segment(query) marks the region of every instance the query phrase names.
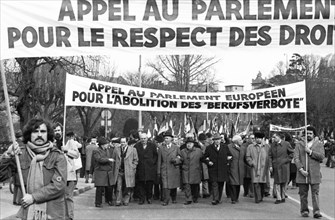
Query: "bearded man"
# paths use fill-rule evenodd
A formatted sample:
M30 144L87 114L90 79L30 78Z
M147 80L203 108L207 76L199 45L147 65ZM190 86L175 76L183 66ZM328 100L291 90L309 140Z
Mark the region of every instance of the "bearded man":
M11 170L16 168L14 153L19 155L23 179L27 192L23 197L21 202L22 206L17 215L20 219L65 219L65 206L64 195L66 186L67 174L67 163L64 155L53 143L54 137L54 133L52 128L48 122L42 119L33 119L28 122L24 129L23 135L25 144L23 148L16 143L10 146L0 159L0 179L10 177ZM14 166L9 166L9 164L15 164Z

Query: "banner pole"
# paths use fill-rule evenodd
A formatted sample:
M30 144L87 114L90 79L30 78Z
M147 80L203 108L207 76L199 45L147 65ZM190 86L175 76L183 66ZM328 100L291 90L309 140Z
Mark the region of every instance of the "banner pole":
M307 112L305 112L305 142L307 148ZM305 152L306 156L305 154L306 158L306 171L308 171L308 156L307 152ZM306 176L306 183L308 183L308 176Z
M139 86L141 89L142 84L141 86L142 82L141 69L141 55L139 55L139 66L138 70L139 74ZM143 111L139 110L139 131L143 132L142 131L142 112Z
M1 68L1 72L3 87L4 94L5 98L7 113L9 124L12 142L13 143L12 147L14 154L17 167L17 171L19 176L20 185L22 192L22 193L24 197L26 193L25 189L24 184L21 167L19 157L15 152L13 148L14 144L15 142L16 144L16 139L15 137L13 124L12 117L10 109L10 106L8 93L6 80L4 68L4 60L1 60L1 65L0 63Z
M63 144L63 148L65 145L65 135L66 119L66 109L67 107L65 101L64 102L64 106L63 121L63 137L62 135L63 139L62 142ZM66 94L66 90L67 78L68 73L66 73L65 80L65 85L64 94Z

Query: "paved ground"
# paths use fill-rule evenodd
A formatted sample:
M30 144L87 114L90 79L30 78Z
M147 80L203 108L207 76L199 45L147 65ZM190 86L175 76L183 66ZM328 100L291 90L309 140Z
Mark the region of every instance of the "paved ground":
M299 201L298 189L293 189L289 188L288 193L289 197L284 204L275 205L272 196L265 198L264 202L259 204L255 204L253 199L250 198L240 197L240 202L234 205L230 203L230 200L225 198L221 204L214 206L210 205L211 199L200 199L199 203L187 206L183 205L184 200L182 192L178 192L178 203L166 206L162 206L158 201L154 201L151 205L146 204L141 206L134 202L130 203L128 207L122 206L121 207L109 206L105 203L103 208L98 208L94 207L94 203L95 189L92 189L94 184L85 184L84 179L80 178L78 185L79 190L76 191L75 204L75 219L98 219L127 219L131 220L152 219L191 219L195 220L200 219L297 219L302 220L299 211L300 206ZM322 213L324 217L321 219L334 219L335 189L334 183L335 169L331 169L322 165L322 170L323 180L320 192L320 204ZM15 219L15 215L19 207L12 205L12 195L9 191L7 183L1 191L0 198L1 198L0 209L0 219ZM311 200L309 204L311 207Z
M13 196L10 192L8 183L5 183L5 185L1 184L2 188L3 187L0 191L0 219L15 219L15 215L19 209L19 206L16 206L12 204L13 200ZM74 195L77 196L82 193L91 189L95 186L94 185L90 183L85 183L85 179L83 178L79 178L77 186L78 190L77 188L74 192Z

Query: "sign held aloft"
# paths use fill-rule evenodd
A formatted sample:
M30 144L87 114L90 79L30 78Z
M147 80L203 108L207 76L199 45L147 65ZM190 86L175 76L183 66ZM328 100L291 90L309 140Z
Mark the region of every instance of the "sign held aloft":
M66 85L65 105L70 106L85 106L120 109L130 110L157 111L184 112L217 112L228 113L232 112L249 113L269 113L292 112L306 112L305 81L286 85L263 89L238 92L219 92L203 93L181 92L158 90L128 86L124 85L106 82L67 74Z

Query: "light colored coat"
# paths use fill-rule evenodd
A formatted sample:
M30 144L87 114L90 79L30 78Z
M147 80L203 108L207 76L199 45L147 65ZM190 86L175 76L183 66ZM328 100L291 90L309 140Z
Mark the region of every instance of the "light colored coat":
M232 143L228 145L228 148L232 156L232 160L230 163L229 182L232 185L243 185L243 181L245 174L245 160L246 148L244 147L240 147L238 150L234 143Z
M322 179L321 171L320 162L321 164L325 156L324 153L324 148L321 142L315 140L311 147L312 153L312 154L307 156L308 160L307 169L306 168L306 162L305 143L303 142L298 142L295 147L294 157L294 161L297 167L297 170L296 183L303 183L316 184L321 183L321 177ZM306 183L306 177L303 176L299 170L302 168L308 171L309 174Z
M251 166L251 178L253 183L266 183L266 179L268 175L269 171L269 155L268 157L269 151L269 145L265 144L261 144L261 146L254 144L252 144L248 146L246 156L247 163Z
M62 146L62 150L68 152L66 153L65 153L67 160L67 172L68 170L67 177L67 181L75 181L77 180L76 175L76 171L74 161L74 159L78 159L80 155L78 148L80 144L76 141L72 139L71 139L69 140L68 140L65 146Z
M280 143L273 143L271 146L269 153L269 165L272 166L273 170L274 183L276 184L289 182L290 170L290 163L292 160L294 152L294 150L291 146L289 142L285 141L281 141Z
M127 152L125 157L124 160L124 167L126 187L134 187L135 185L135 181L136 169L138 162L138 157L137 150L132 146L128 146ZM115 163L113 169L113 173L110 177L110 181L112 185L115 185L117 180L118 175L121 164L121 147L116 147L113 152L113 156L112 157L115 161Z
M163 188L171 189L178 188L180 185L180 162L181 164L180 155L180 150L178 146L174 144L168 149L165 143L164 142L158 150L158 156L157 173L161 176Z

